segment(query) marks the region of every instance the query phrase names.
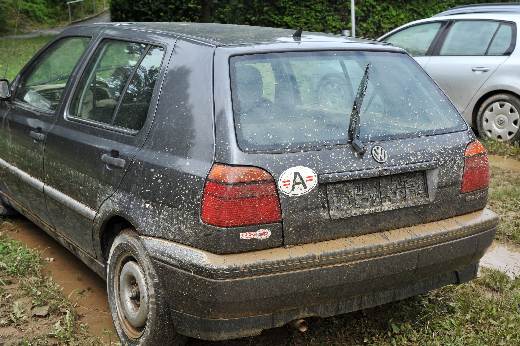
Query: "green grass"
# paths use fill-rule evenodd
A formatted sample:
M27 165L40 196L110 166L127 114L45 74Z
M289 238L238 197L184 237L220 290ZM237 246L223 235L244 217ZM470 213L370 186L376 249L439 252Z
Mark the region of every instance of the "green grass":
M489 193L489 203L492 209L500 215L501 219L497 233L497 239L502 241L511 242L520 246L520 172L501 169L494 166L491 171L491 181Z
M518 143L511 144L497 141L489 139L481 139L482 142L486 148L488 150L489 154L502 156L518 160L520 160L520 144Z
M12 81L17 74L23 67L34 55L34 54L50 40L53 36L43 36L29 39L10 39L0 38L0 78L4 78L4 76L11 81Z

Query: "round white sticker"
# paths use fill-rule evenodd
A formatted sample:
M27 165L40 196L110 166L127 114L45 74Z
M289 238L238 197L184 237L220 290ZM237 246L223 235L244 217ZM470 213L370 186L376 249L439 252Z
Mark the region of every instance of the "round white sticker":
M287 195L292 196L300 196L305 194L313 190L317 186L318 180L316 173L311 169L307 167L301 166L295 166L297 167L292 167L284 171L281 175L278 181L278 187L281 192Z

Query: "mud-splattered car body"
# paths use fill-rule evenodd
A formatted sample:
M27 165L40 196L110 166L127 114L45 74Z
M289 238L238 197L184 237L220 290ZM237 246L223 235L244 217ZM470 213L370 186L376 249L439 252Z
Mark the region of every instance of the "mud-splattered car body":
M178 333L199 338L217 340L253 335L296 319L314 316L324 317L353 311L418 294L444 285L462 283L475 277L480 258L493 240L498 217L485 208L487 200L487 155L478 145L469 127L459 118L453 128L416 135L386 136L365 140L366 153L357 152L348 141L310 147L251 148L237 136L240 128L232 90L237 89L232 64L234 58L252 55L293 53L374 54L380 59L406 59L406 66L416 66L404 51L390 46L313 33L294 38L289 30L209 24L141 23L80 26L65 30L54 42L70 37L88 37L88 42L64 87L61 99L52 111L42 112L15 97L25 77L47 50L43 49L11 84L11 96L0 103L0 192L3 200L42 227L104 278L111 245L121 230L133 228L153 262L161 292L167 297L165 306ZM82 119L73 114L74 96L93 56L106 39L140 43L149 53L153 46L163 53L143 125L138 131ZM238 204L228 205L230 195L209 205L211 199L223 191L251 183L250 176L260 176L254 183L269 185L253 212L241 209L255 191L249 189ZM218 217L235 208L247 214L248 221L241 225ZM475 188L463 190L472 168L478 169ZM387 194L403 196L400 203L380 199L384 188ZM274 90L271 101L297 97ZM290 190L300 177L305 187L299 195ZM272 218L262 215L274 198L276 204L268 211L280 216ZM416 200L406 198L418 183L420 192ZM436 98L453 108L435 86ZM372 201L355 200L355 191ZM113 88L109 82L92 94ZM308 85L320 85L313 74ZM337 78L337 72L327 75L325 80ZM237 167L246 173L228 173ZM377 194L376 203L370 194Z

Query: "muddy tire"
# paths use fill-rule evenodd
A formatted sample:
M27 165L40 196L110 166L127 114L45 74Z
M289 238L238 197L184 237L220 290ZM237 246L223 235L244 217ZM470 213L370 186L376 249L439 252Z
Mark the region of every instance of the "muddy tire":
M520 99L514 95L508 94L498 94L490 97L483 102L477 113L477 127L479 135L484 138L490 138L507 142L517 142L520 138Z
M132 230L128 229L121 232L115 239L111 248L107 265L107 283L108 299L115 328L121 341L122 345L183 345L187 339L175 333L174 325L170 321L167 302L160 288L160 283L149 256L136 233Z

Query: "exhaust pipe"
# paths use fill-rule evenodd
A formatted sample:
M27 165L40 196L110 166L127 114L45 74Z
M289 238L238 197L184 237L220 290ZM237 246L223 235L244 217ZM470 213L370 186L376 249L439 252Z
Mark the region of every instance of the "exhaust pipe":
M301 333L303 333L307 332L309 327L308 326L307 322L303 319L298 319L291 322L290 323L291 327L297 330Z

